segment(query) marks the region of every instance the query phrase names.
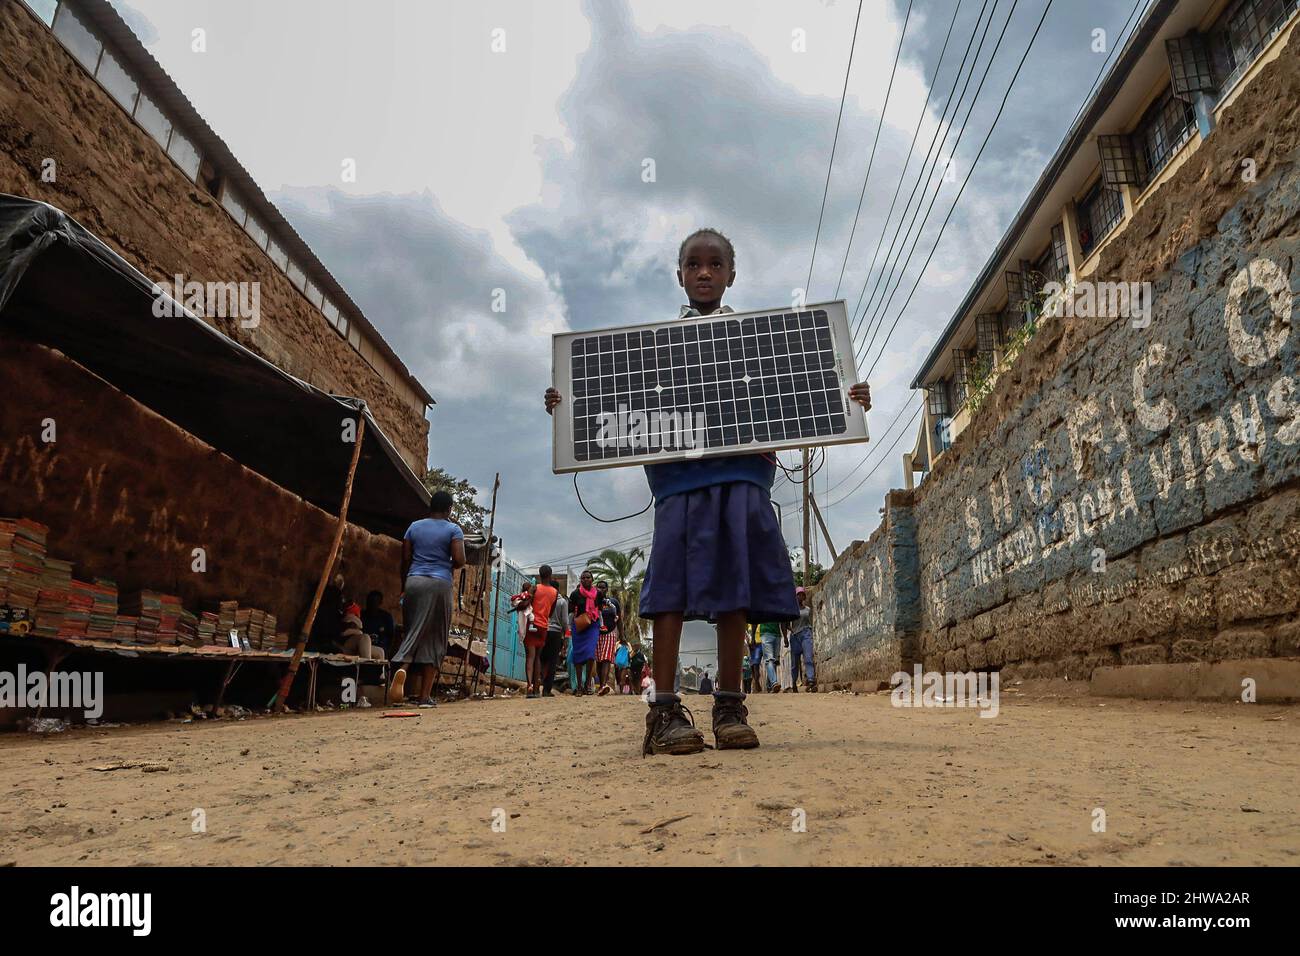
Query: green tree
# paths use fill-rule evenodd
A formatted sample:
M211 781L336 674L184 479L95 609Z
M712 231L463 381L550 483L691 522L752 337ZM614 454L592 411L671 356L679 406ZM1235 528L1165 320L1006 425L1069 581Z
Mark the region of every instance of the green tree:
M817 584L824 577L826 570L819 563L811 562L809 566L809 572L810 584L805 584L803 572L802 561L799 566L795 568L794 573L795 586L809 586Z
M425 474L421 482L431 494L437 491L446 491L452 495L454 504L454 518L461 526L464 531L486 534L488 523L488 511L475 501L479 491L466 480L454 477L441 468L430 468Z
M622 609L626 637L631 641L641 641L641 624L638 612L640 590L645 571L637 572L637 564L645 559L644 549L637 547L625 552L614 549L606 549L587 561L585 570L590 571L595 579L608 581L610 592L618 601Z

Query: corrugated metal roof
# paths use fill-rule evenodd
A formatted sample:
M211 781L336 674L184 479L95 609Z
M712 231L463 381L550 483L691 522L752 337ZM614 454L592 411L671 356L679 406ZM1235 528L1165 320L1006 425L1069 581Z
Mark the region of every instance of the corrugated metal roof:
M115 48L115 52L129 63L134 74L148 86L150 96L162 104L170 117L182 127L185 136L196 143L200 151L237 190L241 199L282 247L307 270L308 276L353 323L360 325L379 351L399 372L405 381L426 404L435 404L433 397L410 371L333 275L264 193L248 172L143 44L108 0L65 0Z

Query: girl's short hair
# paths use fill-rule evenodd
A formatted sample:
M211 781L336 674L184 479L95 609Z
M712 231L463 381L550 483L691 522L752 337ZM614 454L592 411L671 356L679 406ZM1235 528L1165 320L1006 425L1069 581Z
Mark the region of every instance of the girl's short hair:
M686 246L694 239L702 235L711 235L715 237L724 245L730 258L733 270L736 262L736 257L734 247L731 241L717 229L710 227L704 227L688 235L682 242L679 248L679 265L683 261Z
M430 507L430 511L439 513L444 512L448 512L452 509L453 503L453 499L451 494L441 490L436 492L431 496Z

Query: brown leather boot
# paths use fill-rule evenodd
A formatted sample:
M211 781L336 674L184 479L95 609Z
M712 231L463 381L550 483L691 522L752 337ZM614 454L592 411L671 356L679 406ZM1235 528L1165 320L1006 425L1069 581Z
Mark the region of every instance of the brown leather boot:
M713 728L717 749L748 749L760 746L756 731L747 724L747 709L743 702L746 696L743 692L716 691L714 695L715 700L713 708Z
M698 753L705 749L704 737L694 726L693 716L676 694L658 694L650 705L646 720L646 733L643 743L643 756L659 754L684 755Z

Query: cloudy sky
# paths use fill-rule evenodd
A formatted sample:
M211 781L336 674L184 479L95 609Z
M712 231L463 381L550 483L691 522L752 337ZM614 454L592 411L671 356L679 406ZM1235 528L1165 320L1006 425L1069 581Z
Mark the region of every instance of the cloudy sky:
M675 317L682 298L673 273L679 240L702 224L720 228L736 243L738 278L726 301L738 309L784 305L806 281L858 5L850 0L547 0L132 0L115 2L137 33L439 402L431 412L430 461L488 490L494 471L503 474L498 525L512 559L527 564L579 556L615 542L645 543L651 516L601 525L579 509L570 478L551 474L550 423L540 403L550 377L550 337L553 332ZM886 251L935 131L947 155L958 140L950 183L936 177L938 197L910 264L883 320L890 327L986 134L1048 0L916 0L865 0L808 301L872 296L886 252L868 282L868 268L881 240ZM901 456L916 428L889 449L920 398L907 390L917 367L1066 131L1107 55L1093 50L1097 28L1115 44L1134 0L1055 0L995 131L911 303L877 359L882 332L861 367L874 363L870 445L834 448L814 484L839 547L874 530L885 490L902 486ZM587 507L606 518L640 510L649 499L641 469L625 468L580 478ZM777 482L788 544L797 545L801 528L794 485ZM915 132L917 145L887 233L884 221ZM849 237L877 129L880 138L851 250ZM902 54L882 127L880 113L905 22ZM966 98L953 96L954 77L965 52ZM933 188L928 180L917 192L918 230ZM191 31L206 30L207 51L192 52ZM506 290L506 312L492 312L493 289ZM356 161L356 182L341 181L346 159ZM654 182L642 179L646 159L654 160Z

